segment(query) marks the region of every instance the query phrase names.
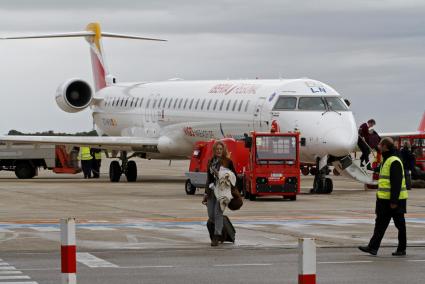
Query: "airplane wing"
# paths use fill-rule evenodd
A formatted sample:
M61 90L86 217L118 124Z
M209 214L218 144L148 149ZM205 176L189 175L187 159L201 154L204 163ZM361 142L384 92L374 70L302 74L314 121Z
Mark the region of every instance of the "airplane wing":
M10 135L6 136L0 136L0 142L8 144L32 144L36 145L45 144L59 145L82 146L88 146L112 150L122 150L146 152L158 152L157 148L158 142L158 138L132 137L116 137L104 136L100 137L96 136L30 136L18 135L14 136Z
M408 136L415 135L424 134L425 132L417 131L414 131L410 132L402 132L384 133L379 133L379 136L382 137L391 137Z

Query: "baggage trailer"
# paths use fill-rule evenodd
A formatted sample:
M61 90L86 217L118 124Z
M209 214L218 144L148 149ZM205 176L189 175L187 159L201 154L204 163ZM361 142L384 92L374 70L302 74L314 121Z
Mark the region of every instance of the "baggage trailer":
M281 196L290 200L296 200L297 195L300 191L300 168L299 145L299 133L262 133L252 132L250 137L245 141L250 150L250 155L249 162L244 173L243 190L246 199L254 200L258 197L263 196Z
M9 171L14 171L18 179L29 179L38 175L39 168L48 169L56 173L64 173L75 174L81 172L81 170L78 166L78 159L77 161L78 152L72 151L67 154L65 146L39 145L4 145L0 145L0 170Z

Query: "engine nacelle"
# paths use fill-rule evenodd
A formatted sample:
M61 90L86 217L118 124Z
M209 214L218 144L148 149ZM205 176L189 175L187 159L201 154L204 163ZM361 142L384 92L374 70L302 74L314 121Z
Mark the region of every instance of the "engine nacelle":
M69 113L73 113L78 112L85 109L91 104L93 97L93 93L90 85L86 82L80 79L69 79L60 85L57 89L55 97L58 106L64 111Z

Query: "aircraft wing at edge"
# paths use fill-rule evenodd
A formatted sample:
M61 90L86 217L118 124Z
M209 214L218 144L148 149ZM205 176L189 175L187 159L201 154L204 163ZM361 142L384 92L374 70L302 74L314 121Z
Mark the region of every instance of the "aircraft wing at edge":
M0 142L3 142L7 144L29 144L38 145L42 144L80 146L89 146L113 150L126 150L148 152L157 152L158 138L132 137L116 137L104 136L100 137L94 136L40 136L16 135L12 136L6 135L8 136L0 136Z
M384 133L378 133L380 137L393 137L406 136L422 134L425 134L425 132L419 131L413 131L411 132L402 132Z

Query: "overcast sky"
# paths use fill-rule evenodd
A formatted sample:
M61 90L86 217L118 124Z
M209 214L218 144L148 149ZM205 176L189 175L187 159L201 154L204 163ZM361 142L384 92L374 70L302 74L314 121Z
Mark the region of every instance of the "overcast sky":
M90 22L99 21L104 31L136 34L168 39L168 43L158 43L104 38L104 47L110 70L121 81L157 81L176 77L187 79L297 78L306 77L319 80L329 84L345 97L349 98L358 124L372 117L376 119L378 131L401 131L416 130L425 107L425 0L276 0L248 1L244 0L186 1L159 0L149 1L120 0L115 1L0 0L0 36L44 32L81 31ZM66 114L55 105L54 94L57 86L67 78L79 77L92 83L92 78L88 45L83 39L49 39L0 41L0 75L1 80L0 107L0 135L12 129L28 132L49 130L73 132L93 129L89 110L76 114Z

